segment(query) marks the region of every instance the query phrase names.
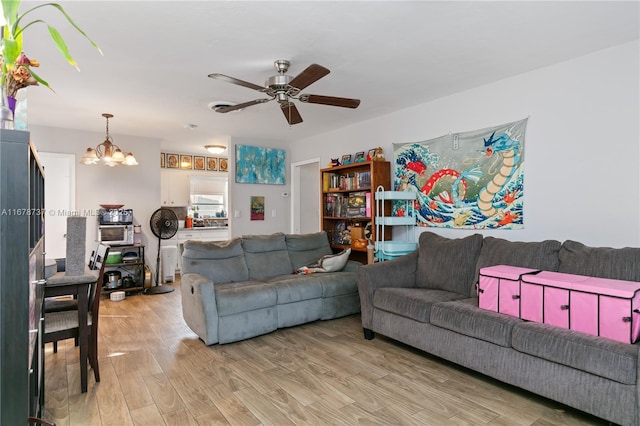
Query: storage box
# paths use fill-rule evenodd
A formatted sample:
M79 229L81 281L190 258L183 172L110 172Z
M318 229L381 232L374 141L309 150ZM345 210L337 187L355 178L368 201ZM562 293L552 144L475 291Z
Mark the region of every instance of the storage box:
M520 317L521 306L520 299L520 288L522 276L526 274L536 274L539 270L528 268L505 265L496 265L480 269L479 281L477 288L480 308L513 316Z
M521 318L553 325L607 338L626 343L635 343L640 336L640 282L606 279L547 271L543 271L536 275L523 276L521 300L522 312Z

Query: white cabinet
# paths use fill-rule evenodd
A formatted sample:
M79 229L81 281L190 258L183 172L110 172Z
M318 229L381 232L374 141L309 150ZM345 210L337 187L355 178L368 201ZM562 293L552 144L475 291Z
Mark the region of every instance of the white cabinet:
M183 171L165 170L161 170L161 202L162 206L172 207L175 206L186 206L190 205L190 188L189 175Z

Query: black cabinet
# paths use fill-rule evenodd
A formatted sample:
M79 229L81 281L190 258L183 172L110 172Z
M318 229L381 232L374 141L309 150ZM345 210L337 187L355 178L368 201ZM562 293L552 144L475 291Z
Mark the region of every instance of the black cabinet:
M0 425L24 425L29 417L41 417L44 399L44 364L42 338L43 327L44 257L44 174L29 138L29 132L3 129L0 133L0 349Z

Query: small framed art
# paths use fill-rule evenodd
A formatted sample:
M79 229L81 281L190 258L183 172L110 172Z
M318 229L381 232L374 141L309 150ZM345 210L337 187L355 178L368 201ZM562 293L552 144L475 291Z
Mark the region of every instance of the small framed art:
M205 157L203 156L193 156L193 169L196 170L205 170Z
M214 157L207 157L206 160L207 170L210 171L217 171L218 169L218 158Z
M368 149L367 160L370 161L374 158L376 150L376 148Z
M355 153L355 157L354 162L356 163L365 161L365 156L364 151L363 151Z
M160 153L160 166L161 168L165 168L165 153Z
M167 153L166 156L166 167L169 168L179 168L179 155L177 154L173 154Z
M342 156L341 161L341 165L346 165L351 163L351 154L346 154Z
M192 169L192 156L190 155L181 155L180 158L180 168L183 169Z
M226 172L228 171L228 159L226 158L219 158L218 167L219 167L219 171Z

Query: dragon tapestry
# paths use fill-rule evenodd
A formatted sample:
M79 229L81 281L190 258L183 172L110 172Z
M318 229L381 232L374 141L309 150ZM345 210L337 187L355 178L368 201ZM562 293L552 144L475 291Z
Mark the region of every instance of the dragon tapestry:
M395 166L394 189L415 191L418 195L412 212L404 212L399 204L393 207L395 217L414 213L418 226L465 229L523 229L523 174L525 132L527 119L480 130L451 134L422 142L393 144Z

